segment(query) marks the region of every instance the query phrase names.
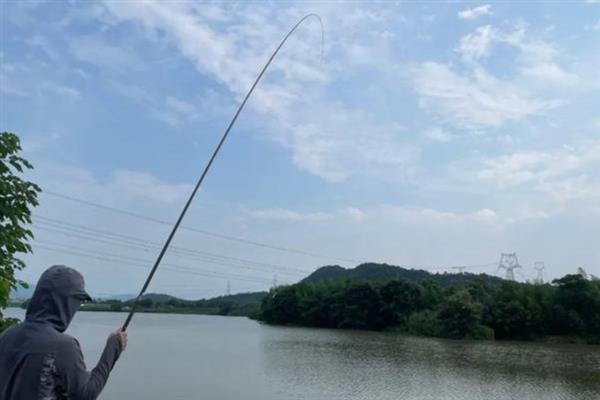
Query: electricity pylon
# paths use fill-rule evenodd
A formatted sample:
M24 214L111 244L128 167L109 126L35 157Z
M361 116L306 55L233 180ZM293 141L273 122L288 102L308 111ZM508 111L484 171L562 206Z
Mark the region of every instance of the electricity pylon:
M454 269L459 271L459 274L463 274L465 269L469 268L466 266L453 266L455 267L451 267L451 269Z
M534 263L534 268L536 269L537 273L535 282L538 284L543 284L544 280L543 276L545 268L545 263L542 261L538 261Z
M500 259L498 269L505 269L506 271L505 279L515 281L514 274L514 270L521 267L518 260L516 253L502 253Z

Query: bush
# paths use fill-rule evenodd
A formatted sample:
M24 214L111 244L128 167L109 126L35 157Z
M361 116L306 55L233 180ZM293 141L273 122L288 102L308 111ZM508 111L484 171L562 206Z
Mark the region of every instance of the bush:
M441 329L437 313L431 310L423 310L425 311L416 312L410 315L406 323L405 329L407 333L420 336L438 336Z

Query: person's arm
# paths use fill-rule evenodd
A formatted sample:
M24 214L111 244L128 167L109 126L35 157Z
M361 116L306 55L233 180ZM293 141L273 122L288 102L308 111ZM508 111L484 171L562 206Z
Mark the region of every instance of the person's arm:
M88 373L79 344L74 338L70 351L63 355L58 371L61 382L61 386L68 398L74 400L95 400L103 389L108 379L110 373L126 344L126 334L119 332L110 335L103 352L95 368Z

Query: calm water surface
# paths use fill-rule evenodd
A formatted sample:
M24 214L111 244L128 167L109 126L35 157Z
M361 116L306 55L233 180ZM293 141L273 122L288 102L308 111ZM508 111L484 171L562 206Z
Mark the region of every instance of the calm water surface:
M101 398L105 400L138 399L281 400L285 399L312 400L443 400L448 399L467 400L482 399L600 400L600 346L550 345L527 343L468 342L404 337L393 334L265 326L244 318L147 314L137 314L129 331L130 345L115 367ZM68 332L80 340L88 367L96 362L102 350L107 334L122 324L126 314L79 312ZM23 319L23 310L9 309L7 315Z

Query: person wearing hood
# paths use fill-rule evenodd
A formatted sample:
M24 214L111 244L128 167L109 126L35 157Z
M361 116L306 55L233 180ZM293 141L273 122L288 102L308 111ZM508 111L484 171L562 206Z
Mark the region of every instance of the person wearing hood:
M65 266L53 266L45 271L40 278L27 309L25 321L10 328L0 335L0 400L89 400L96 399L105 385L114 365L127 344L127 332L118 331L110 335L98 364L91 372L87 371L80 345L76 339L64 333L82 302L91 300L84 287L84 279L78 271Z

